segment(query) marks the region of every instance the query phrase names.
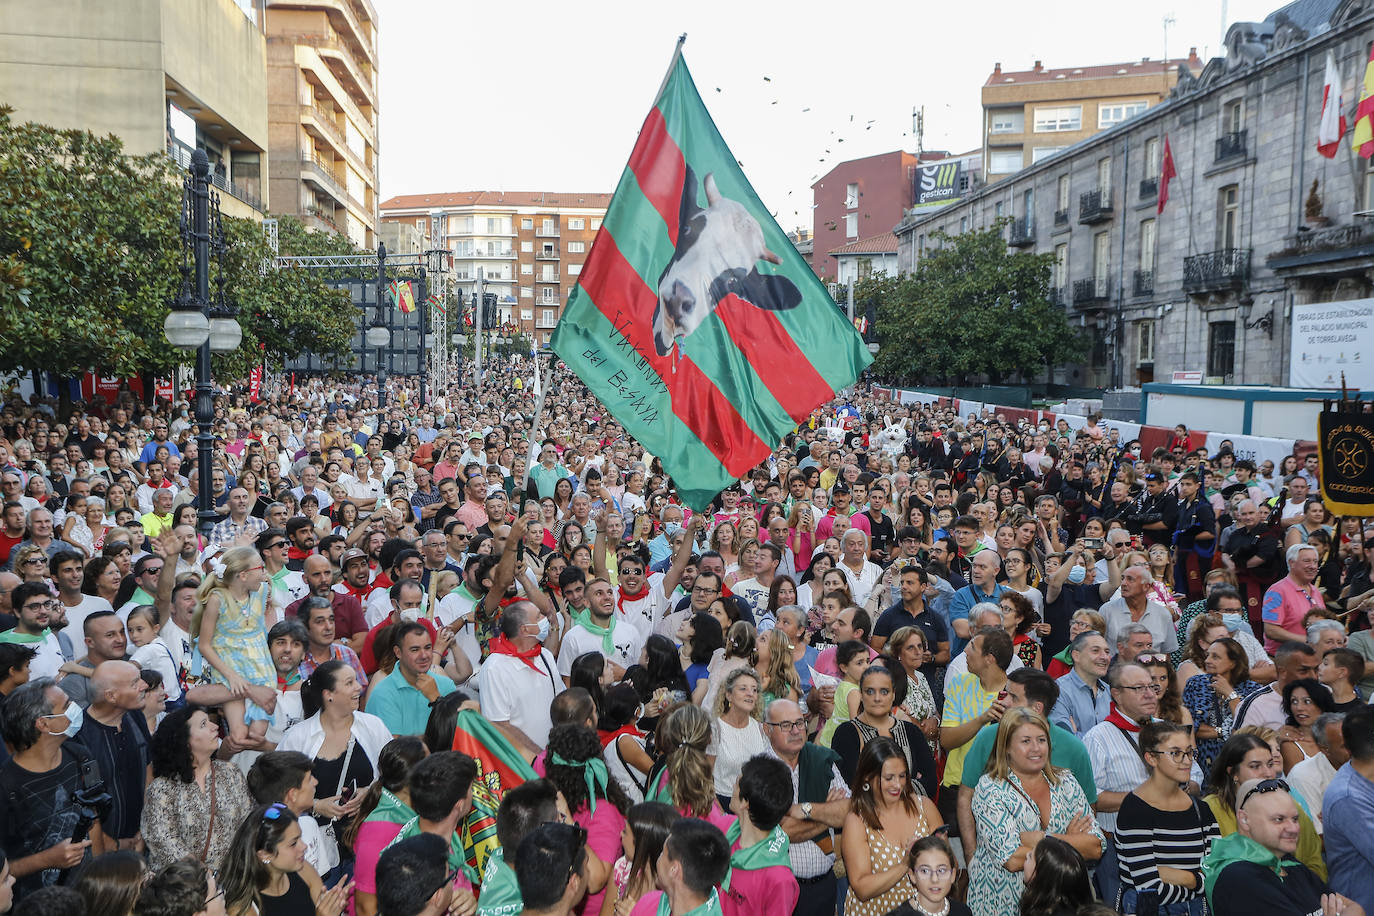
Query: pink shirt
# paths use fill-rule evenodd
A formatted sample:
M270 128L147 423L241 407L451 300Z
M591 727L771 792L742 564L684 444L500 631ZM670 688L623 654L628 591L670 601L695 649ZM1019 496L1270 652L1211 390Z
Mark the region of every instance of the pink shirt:
M604 864L613 865L622 854L623 850L620 837L626 822L618 810L607 799L600 799L597 804L594 816L586 806L574 814L574 822L588 831L587 846ZM597 893L586 897L574 912L580 915L597 916L601 911L602 904L611 884L608 880L607 886Z
M793 912L799 897L799 884L789 866L776 865L756 870L735 869L731 872L729 892L722 891L720 896L723 916L771 916L775 914ZM737 842L731 851L740 848Z
M634 907L631 912L631 916L656 916L660 902L664 895L662 891L656 891L641 897Z
M356 865L354 878L357 891L376 894L376 869L381 852L401 831L403 824L382 821L367 821L360 826L355 842Z
M837 677L842 677L836 661L837 646L832 646L820 651L813 668L819 673ZM870 661L876 660L881 655L869 647Z
M1263 597L1262 618L1265 624L1273 623L1288 631L1298 634L1303 632L1302 619L1310 611L1317 608L1325 608L1324 600L1314 584L1305 589L1299 588L1290 576L1286 576L1268 589ZM1280 642L1266 637L1265 648L1271 655L1277 651Z

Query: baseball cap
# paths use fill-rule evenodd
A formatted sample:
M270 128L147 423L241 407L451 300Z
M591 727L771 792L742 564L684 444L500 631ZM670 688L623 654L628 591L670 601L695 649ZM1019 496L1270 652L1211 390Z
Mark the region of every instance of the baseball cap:
M346 550L341 559L340 566L341 569L346 569L353 560L362 559L365 563L368 559L367 553L359 548L351 548Z

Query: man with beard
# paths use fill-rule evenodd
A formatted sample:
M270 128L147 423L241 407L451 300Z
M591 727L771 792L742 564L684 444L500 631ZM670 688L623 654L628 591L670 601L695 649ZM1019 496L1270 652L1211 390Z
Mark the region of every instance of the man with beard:
M1258 505L1253 500L1243 500L1237 508L1237 527L1229 534L1222 556L1223 564L1236 575L1239 589L1244 599L1247 616L1256 636L1263 636L1263 601L1265 593L1283 574L1282 547L1278 536L1272 531Z

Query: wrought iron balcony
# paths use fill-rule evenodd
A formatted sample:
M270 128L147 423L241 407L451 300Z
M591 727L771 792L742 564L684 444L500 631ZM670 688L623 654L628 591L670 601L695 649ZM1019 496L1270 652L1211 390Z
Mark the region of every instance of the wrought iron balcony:
M1158 197L1159 185L1158 179L1153 177L1141 180L1139 187L1139 196L1141 201L1155 199Z
M1109 298L1110 292L1110 280L1102 276L1074 281L1073 288L1073 302L1076 307L1085 308L1095 308L1105 304Z
M1186 292L1193 293L1202 293L1242 289L1248 280L1250 269L1251 249L1223 249L1184 258L1183 285Z
M1034 245L1036 240L1034 221L1030 218L1022 218L1012 222L1008 244L1014 247L1026 247Z
M1236 157L1242 157L1246 156L1247 140L1247 129L1223 134L1215 142L1215 161L1219 162Z
M1080 197L1079 222L1083 224L1094 224L1110 220L1114 214L1110 192L1097 189L1083 193Z
M1060 287L1052 287L1049 292L1049 297L1051 302L1056 305L1067 308L1072 300L1072 295L1071 288L1067 285Z
M1138 269L1134 271L1134 296L1147 296L1152 294L1154 290L1154 272L1151 270Z
M1070 213L1068 209L1055 210L1054 217L1054 224L1056 228L1067 226L1070 220Z

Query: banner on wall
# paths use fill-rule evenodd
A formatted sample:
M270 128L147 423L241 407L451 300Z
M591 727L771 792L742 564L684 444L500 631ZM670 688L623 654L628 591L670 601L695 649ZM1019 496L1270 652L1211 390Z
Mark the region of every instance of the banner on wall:
M1290 386L1298 388L1340 388L1344 372L1346 386L1353 390L1374 390L1374 298L1348 301L1294 305L1292 309L1291 334Z

